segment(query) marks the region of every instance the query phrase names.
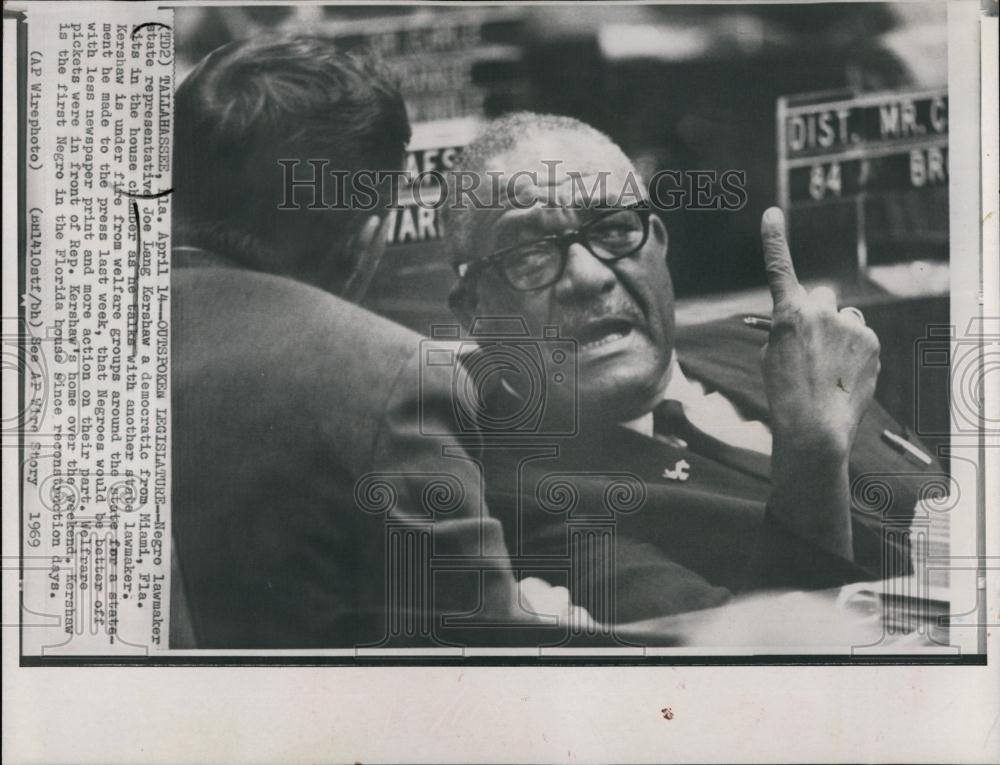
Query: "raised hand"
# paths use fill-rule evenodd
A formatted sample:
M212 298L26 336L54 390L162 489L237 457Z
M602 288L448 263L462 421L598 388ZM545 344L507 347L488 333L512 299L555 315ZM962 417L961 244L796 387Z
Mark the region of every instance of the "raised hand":
M872 400L879 370L879 341L856 309L837 310L835 294L824 287L807 293L796 277L785 234L784 216L778 208L769 208L763 216L761 230L767 275L774 306L769 341L762 351L764 381L770 408L774 443L771 510L805 537L849 558L851 545L849 508L848 457L860 421Z
M786 434L803 444L849 449L859 422L872 400L879 370L879 340L856 309L837 310L835 294L824 286L807 293L797 280L785 235L783 215L778 208L770 208L763 216L761 231L766 269L774 306L769 340L763 351L764 377L775 435Z

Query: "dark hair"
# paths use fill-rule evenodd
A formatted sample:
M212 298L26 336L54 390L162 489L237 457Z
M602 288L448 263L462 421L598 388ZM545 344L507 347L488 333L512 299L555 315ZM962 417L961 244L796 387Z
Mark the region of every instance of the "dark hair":
M327 160L327 170L361 171L399 170L411 132L404 104L395 83L371 57L338 52L330 39L298 35L290 37L261 36L224 45L205 57L178 88L175 99L174 198L179 221L180 243L227 250L222 253L257 269L293 274L331 267L330 259L344 261L343 249L361 219L373 215L349 210L307 209L308 195L299 210L279 210L285 183L279 159L299 159L296 177L312 177L308 159ZM341 262L334 266L349 272L350 264ZM385 195L374 212L384 212Z

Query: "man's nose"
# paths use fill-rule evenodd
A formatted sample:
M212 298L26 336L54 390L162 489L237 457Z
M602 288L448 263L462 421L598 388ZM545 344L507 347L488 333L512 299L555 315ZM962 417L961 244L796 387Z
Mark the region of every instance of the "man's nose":
M565 270L555 286L555 294L561 300L572 300L609 291L614 287L617 277L609 264L600 260L580 243L574 243L569 247Z

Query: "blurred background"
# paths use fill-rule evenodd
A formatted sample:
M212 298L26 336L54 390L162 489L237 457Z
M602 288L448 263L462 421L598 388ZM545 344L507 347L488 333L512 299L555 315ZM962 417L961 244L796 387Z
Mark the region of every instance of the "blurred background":
M470 139L481 120L517 108L575 116L610 134L647 176L657 170L745 170L748 204L740 211L682 210L662 214L671 238L669 258L677 292L679 324L694 323L746 312L769 311L759 235L762 210L779 201L779 127L776 113L779 97L846 100L871 93L943 92L947 85L946 4L906 2L784 5L615 5L593 4L518 6L305 6L185 7L174 10L178 82L206 53L227 42L270 31L306 31L329 36L339 47L375 50L398 74L415 128L411 164L416 170L446 168L451 151ZM843 302L861 306L884 341L879 397L902 423L917 421L916 406L928 407L921 420L947 426L947 381L922 389L920 399L939 399L936 405L916 401L915 346L931 324L948 322L948 188L946 180L917 189L912 183L889 184L788 210L793 253L803 280L834 286ZM439 250L440 225L429 212L409 209L395 216L386 255L367 301L370 308L426 334L431 324L451 321L444 302L453 277Z

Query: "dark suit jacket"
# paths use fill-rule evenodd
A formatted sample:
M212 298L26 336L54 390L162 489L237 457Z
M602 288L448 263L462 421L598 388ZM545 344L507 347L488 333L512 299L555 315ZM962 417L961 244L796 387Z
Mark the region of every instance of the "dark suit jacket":
M536 437L532 447L510 448L499 442L483 450L491 512L502 520L515 567L569 587L577 604L587 607L598 620L617 623L720 605L734 593L767 588L817 589L910 572L906 534L921 487L931 481L940 483L940 466L927 466L894 450L880 437L884 428L901 435L905 431L875 403L861 423L850 460L853 500L854 560L843 560L803 541L768 516L766 505L770 490L768 457L729 447L707 457L619 427L587 430L566 438ZM686 375L727 396L747 418L768 421L767 406L759 364L760 333L731 320L681 330L677 342L678 357ZM662 476L681 459L690 464L688 481L677 481Z
M507 566L501 528L480 506L480 475L468 461L442 458L442 448L452 443L445 434L451 427L451 369L420 366L421 337L410 331L313 287L285 278L243 270L213 253L176 254L172 285L173 529L177 567L175 581L182 585L197 647L331 647L378 643L391 633L418 644L430 617L421 609L433 599L434 612L488 610L514 600L515 582ZM482 576L443 575L434 586L407 578L430 554L426 526L432 523L434 556L482 556L479 567L496 570ZM415 623L386 623L389 598L397 614L409 612ZM389 592L387 568L410 589Z

